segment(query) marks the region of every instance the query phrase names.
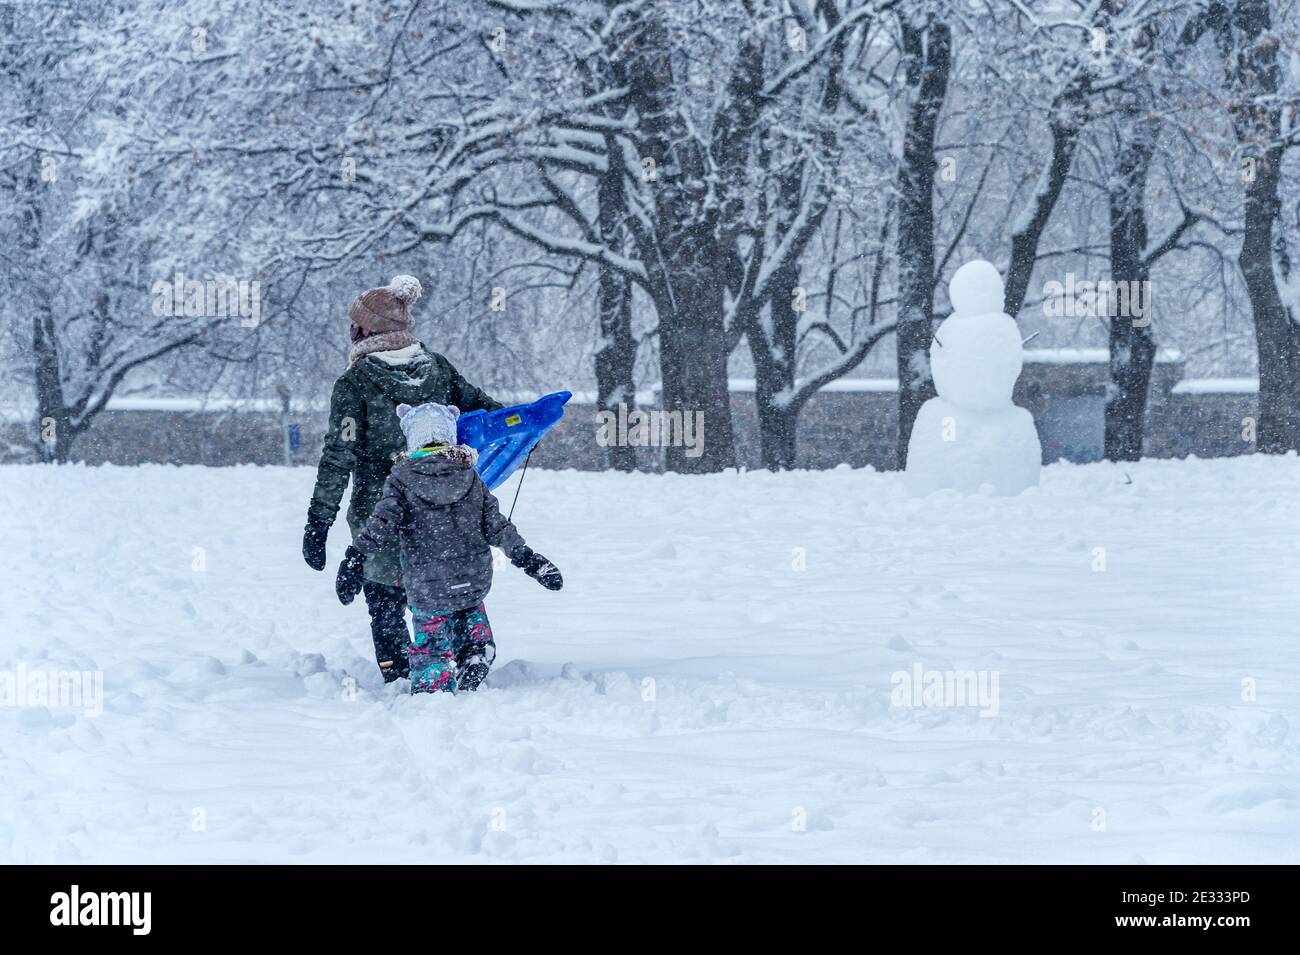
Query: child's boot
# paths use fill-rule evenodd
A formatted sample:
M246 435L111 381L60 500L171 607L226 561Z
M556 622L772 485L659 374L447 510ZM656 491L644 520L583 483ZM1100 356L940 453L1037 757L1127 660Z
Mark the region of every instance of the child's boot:
M458 616L455 636L457 668L457 686L459 690L474 692L484 682L495 659L496 650L491 629L483 605L479 605L473 609L461 612Z
M456 668L457 676L457 688L462 691L475 691L486 679L495 656L495 646L490 643L485 645L466 645L461 648Z

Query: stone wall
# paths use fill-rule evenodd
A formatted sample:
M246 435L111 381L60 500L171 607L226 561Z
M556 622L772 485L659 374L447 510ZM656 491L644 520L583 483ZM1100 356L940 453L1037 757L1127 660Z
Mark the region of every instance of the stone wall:
M191 411L179 401L161 409L141 400L101 414L73 447L73 459L87 463L262 464L315 464L327 420L324 408L294 411L287 420L298 426L298 448L288 453L283 414L261 402L252 410ZM1146 451L1151 457L1222 456L1251 451L1253 446L1242 438L1243 420L1255 414L1256 398L1249 381L1179 383L1183 366L1176 360L1162 360L1156 367L1148 413ZM802 414L796 455L799 467L823 469L843 464L888 469L894 467L897 405L892 381L859 380L836 382L810 400ZM1045 464L1060 459L1083 462L1101 458L1102 410L1107 384L1106 365L1089 354L1083 361L1052 352L1047 360L1035 360L1032 352L1016 389L1015 400L1034 414L1043 444ZM538 467L595 470L605 467L605 451L597 444L595 408L580 396L569 404L565 417L538 447L531 464ZM759 467L757 413L749 382L733 384L733 420L740 466ZM656 447L638 449L639 466L652 471L662 467L662 451ZM22 425L9 418L4 427L11 442L21 440Z

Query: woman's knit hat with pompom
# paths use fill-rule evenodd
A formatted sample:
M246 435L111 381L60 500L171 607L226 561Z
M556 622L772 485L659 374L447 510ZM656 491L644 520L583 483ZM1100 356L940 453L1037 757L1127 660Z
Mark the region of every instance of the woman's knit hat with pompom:
M349 318L354 329L367 336L407 330L413 323L409 308L421 295L422 287L415 277L407 275L397 275L388 286L368 290L355 299L349 309Z

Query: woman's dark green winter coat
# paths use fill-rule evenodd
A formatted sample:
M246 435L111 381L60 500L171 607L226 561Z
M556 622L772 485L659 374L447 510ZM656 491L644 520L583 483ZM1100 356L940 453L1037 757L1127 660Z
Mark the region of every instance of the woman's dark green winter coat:
M354 537L363 528L381 496L386 478L398 453L405 450L405 441L396 412L397 405L432 402L457 406L462 412L499 409L502 405L470 383L442 356L420 346L416 354L404 364L393 364L371 354L359 359L336 381L331 398L329 427L324 443L309 512L310 520L328 526L334 522L342 496L352 478L352 490L347 519ZM397 583L400 570L396 547L379 552L366 560L366 579L391 586Z

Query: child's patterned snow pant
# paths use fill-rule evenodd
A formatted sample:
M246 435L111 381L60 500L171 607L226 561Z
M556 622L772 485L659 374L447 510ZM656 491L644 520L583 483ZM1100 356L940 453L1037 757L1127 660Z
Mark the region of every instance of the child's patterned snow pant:
M490 667L495 657L495 644L484 606L480 602L476 607L458 610L426 612L413 606L414 640L407 650L412 693L447 691L457 690L457 671L465 669L468 663Z

